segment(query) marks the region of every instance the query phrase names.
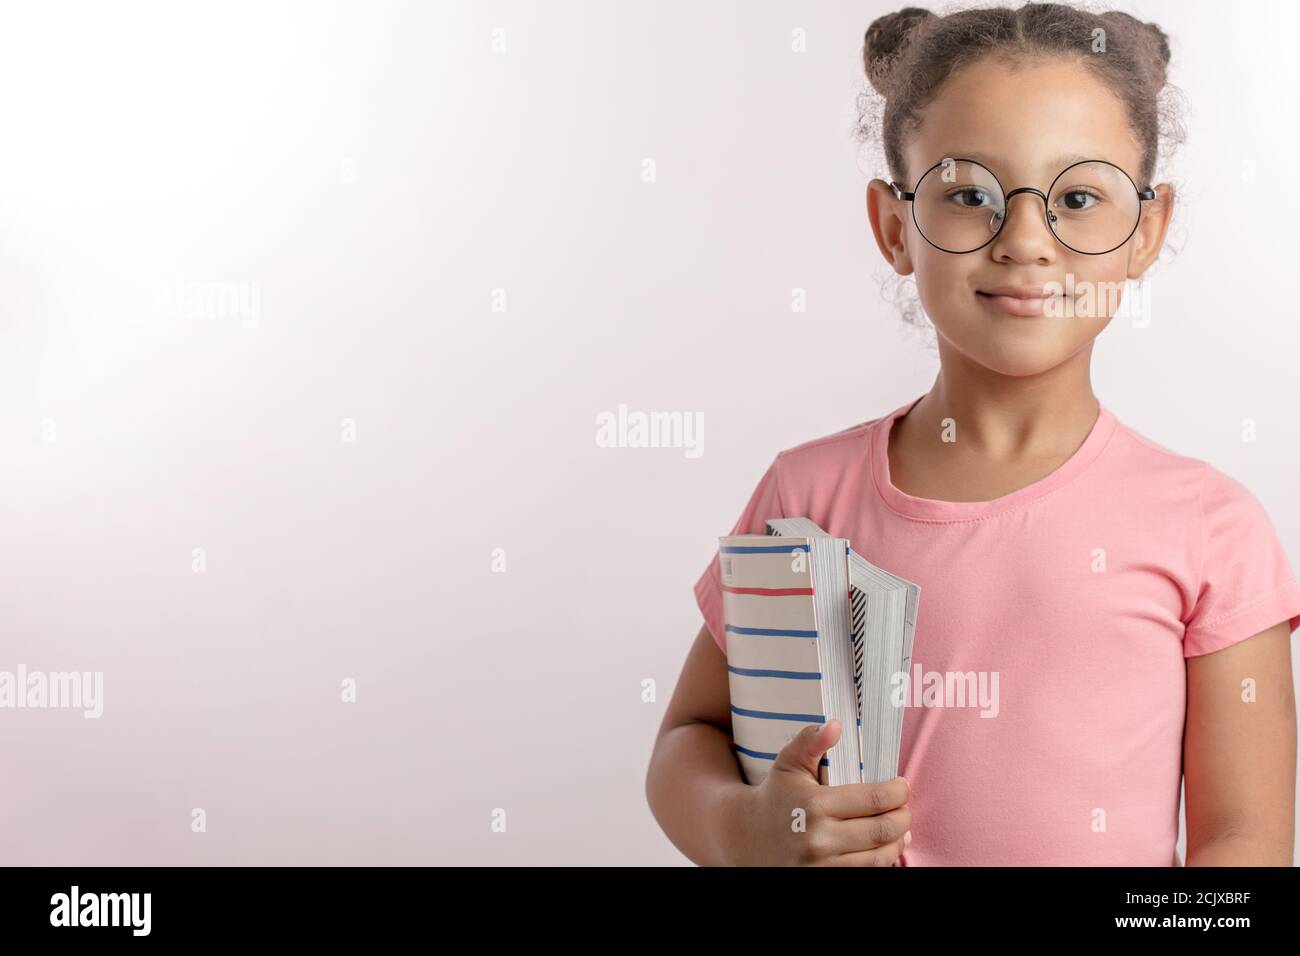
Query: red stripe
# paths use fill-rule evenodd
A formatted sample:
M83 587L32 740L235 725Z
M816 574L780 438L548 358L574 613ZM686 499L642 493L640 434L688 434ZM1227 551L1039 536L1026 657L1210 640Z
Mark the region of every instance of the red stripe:
M723 591L738 594L769 596L813 595L815 591L811 588L742 588L722 585Z

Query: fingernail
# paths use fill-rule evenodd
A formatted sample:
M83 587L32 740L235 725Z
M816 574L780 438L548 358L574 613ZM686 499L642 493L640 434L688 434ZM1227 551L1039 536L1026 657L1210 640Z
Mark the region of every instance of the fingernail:
M904 839L904 843L905 847L909 845L912 840L912 836L910 830L905 833Z

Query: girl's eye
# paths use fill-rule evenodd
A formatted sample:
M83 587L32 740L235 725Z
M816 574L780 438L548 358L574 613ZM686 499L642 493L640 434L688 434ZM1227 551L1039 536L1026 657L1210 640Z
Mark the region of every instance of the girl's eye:
M950 198L963 208L980 208L988 203L989 195L986 191L972 187L956 190L950 194Z
M1060 201L1066 210L1073 212L1084 211L1092 208L1101 201L1100 197L1089 191L1080 189L1065 191L1061 196Z

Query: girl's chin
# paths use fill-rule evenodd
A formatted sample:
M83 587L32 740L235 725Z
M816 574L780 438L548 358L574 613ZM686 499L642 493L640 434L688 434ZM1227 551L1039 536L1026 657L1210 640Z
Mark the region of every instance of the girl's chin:
M1026 323L1024 331L1018 330L1013 334L990 334L989 326L985 323L982 334L952 336L938 330L951 346L973 363L1001 375L1020 377L1040 374L1058 366L1075 354L1082 343L1071 343L1060 340L1055 335L1044 335L1038 331L1032 331L1026 336L1030 323Z

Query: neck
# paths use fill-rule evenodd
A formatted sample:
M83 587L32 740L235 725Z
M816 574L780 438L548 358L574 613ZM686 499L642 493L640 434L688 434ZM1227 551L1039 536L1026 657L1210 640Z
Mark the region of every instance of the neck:
M994 461L1058 457L1071 452L1091 430L1099 415L1099 404L1090 383L1091 343L1065 362L1045 372L1021 377L1001 374L973 362L940 340L941 368L929 392L904 417L923 434L938 435L951 418L967 450Z

